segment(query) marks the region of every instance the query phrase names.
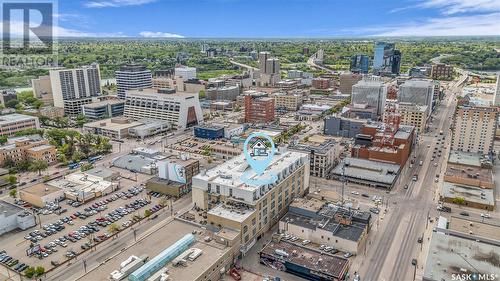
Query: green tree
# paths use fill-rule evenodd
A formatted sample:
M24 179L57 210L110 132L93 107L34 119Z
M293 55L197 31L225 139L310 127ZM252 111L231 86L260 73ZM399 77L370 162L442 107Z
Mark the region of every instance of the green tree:
M42 171L46 170L48 167L48 166L47 162L40 160L36 160L32 162L31 163L28 169L33 172L38 172L39 177L40 176Z
M14 100L10 100L5 103L5 106L8 108L16 108L16 107L19 103L20 102L16 99L12 99Z
M86 163L84 164L80 167L80 169L83 173L84 172L94 168L93 164L89 163Z
M17 194L17 189L13 189L9 191L9 196L12 196L10 197L15 198Z
M111 226L110 224L108 229L111 234L115 234L116 233L119 231L119 227L116 223L112 223Z
M456 197L454 198L453 198L452 202L455 204L460 205L464 205L465 203L465 199L462 197Z
M81 114L79 114L76 118L76 125L79 127L83 127L84 124L88 121L85 115Z
M199 99L204 99L206 97L206 93L205 90L200 90L199 93Z
M36 276L40 276L44 274L45 272L45 268L41 266L37 266L35 269L35 274Z
M28 267L24 272L25 276L29 278L32 278L35 274L35 268L33 267Z
M77 150L73 153L72 160L75 164L76 163L81 161L85 156L86 155L79 150Z
M12 184L12 185L17 183L17 177L14 175L8 175L4 178L10 183L8 184Z
M4 136L0 136L0 145L2 145L6 143L8 138L7 136L3 135Z
M148 209L146 209L144 213L144 217L146 217L146 218L152 215L152 212Z

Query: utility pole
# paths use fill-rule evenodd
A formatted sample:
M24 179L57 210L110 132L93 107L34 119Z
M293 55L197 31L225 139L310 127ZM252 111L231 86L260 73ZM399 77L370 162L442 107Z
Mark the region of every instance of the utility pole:
M342 207L344 204L344 192L346 179L345 178L345 163L343 163L342 170L342 191L341 189L342 197Z

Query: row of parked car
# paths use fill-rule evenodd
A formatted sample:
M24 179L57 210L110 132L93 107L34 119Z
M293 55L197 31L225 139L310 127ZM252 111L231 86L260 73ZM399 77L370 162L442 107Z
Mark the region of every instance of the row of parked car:
M291 242L299 243L299 242L304 246L310 244L311 242L310 240L306 240L298 241L301 239L297 237L289 234L281 234L281 239L283 240L287 240ZM340 251L333 247L326 245L323 244L318 247L320 251L329 253L334 254L338 253ZM352 256L352 253L346 252L343 256L344 258L348 258Z
M8 255L5 250L1 250L3 251L0 251L0 262L6 266L13 268L11 269L20 273L27 269L29 266L26 264L21 262L17 259L15 259Z

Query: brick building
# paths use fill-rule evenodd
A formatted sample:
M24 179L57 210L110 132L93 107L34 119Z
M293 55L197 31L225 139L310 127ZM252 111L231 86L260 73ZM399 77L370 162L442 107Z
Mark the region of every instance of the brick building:
M244 99L245 109L245 123L266 123L273 122L275 118L275 99L268 97L259 97L251 95L246 95Z

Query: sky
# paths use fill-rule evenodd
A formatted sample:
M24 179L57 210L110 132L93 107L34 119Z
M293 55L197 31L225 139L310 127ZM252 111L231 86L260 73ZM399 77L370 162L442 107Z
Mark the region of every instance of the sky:
M500 35L500 0L59 0L56 15L58 23L55 33L61 37L150 37L175 38L294 38L368 37L373 36L457 36L480 35Z

